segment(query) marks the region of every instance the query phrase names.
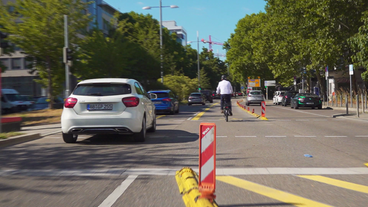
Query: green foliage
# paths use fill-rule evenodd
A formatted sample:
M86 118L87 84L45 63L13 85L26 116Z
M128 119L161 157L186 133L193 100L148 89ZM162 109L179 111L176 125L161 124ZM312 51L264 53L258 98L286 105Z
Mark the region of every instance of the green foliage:
M189 77L181 75L167 75L165 76L164 77L164 85L175 93L180 101L184 100L188 99L187 98L192 92L197 91L198 81L198 79L190 79ZM161 79L156 80L161 82Z
M81 39L77 35L85 29L91 20L89 16L81 13L80 11L85 10L87 5L83 0L40 0L36 1L30 0L16 0L15 3L9 1L7 5L0 3L0 23L3 27L2 31L10 34L8 38L11 42L23 50L23 52L34 58L36 61L35 67L41 79L40 83L48 89L48 96L52 97L60 93L60 87L55 87L62 85L65 78L65 73L62 62L64 41L64 15L68 15L68 30L69 42L73 45L78 45ZM13 10L8 10L10 6ZM52 107L52 101L49 106Z

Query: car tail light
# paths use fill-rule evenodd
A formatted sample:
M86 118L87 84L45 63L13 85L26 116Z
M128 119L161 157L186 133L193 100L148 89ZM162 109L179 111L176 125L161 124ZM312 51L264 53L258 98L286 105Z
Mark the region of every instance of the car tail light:
M194 98L190 96L189 99L190 99Z
M304 102L304 98L299 98L299 101Z
M251 97L251 94L248 94L248 97Z
M286 99L289 97L285 96Z
M73 108L76 104L78 100L75 98L70 97L66 99L64 105L65 108Z
M122 101L126 107L134 107L138 106L139 102L139 98L135 97L126 97L128 98L123 98Z
M164 101L171 102L171 99L170 98L166 98L161 100Z

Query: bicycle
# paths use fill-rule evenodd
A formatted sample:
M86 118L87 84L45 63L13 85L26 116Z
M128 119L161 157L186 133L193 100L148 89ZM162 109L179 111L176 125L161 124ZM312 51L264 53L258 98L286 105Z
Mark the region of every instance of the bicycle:
M231 103L227 102L228 101L225 101L224 106L224 112L223 110L226 122L228 122L228 116L229 116L231 112L229 111L231 111L229 106L230 106Z

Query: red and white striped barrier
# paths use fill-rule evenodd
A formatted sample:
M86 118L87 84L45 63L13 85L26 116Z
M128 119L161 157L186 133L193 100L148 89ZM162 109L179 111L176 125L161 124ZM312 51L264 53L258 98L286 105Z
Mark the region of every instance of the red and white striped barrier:
M261 103L261 116L264 117L265 117L266 107L266 103L267 102L263 101Z
M216 125L213 123L201 123L200 125L199 136L200 140L199 145L199 190L201 193L201 198L206 198L212 201L215 197L214 192L215 192L216 170Z

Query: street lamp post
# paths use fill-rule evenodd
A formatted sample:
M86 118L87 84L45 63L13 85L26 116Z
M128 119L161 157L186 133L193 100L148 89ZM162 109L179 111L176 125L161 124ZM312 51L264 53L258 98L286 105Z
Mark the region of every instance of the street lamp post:
M178 6L174 5L166 6L162 6L162 0L160 0L160 6L151 6L143 7L144 10L148 10L152 8L159 8L160 10L160 56L161 78L161 83L163 83L163 53L162 48L163 48L162 31L162 8L170 7L171 8L178 8Z

